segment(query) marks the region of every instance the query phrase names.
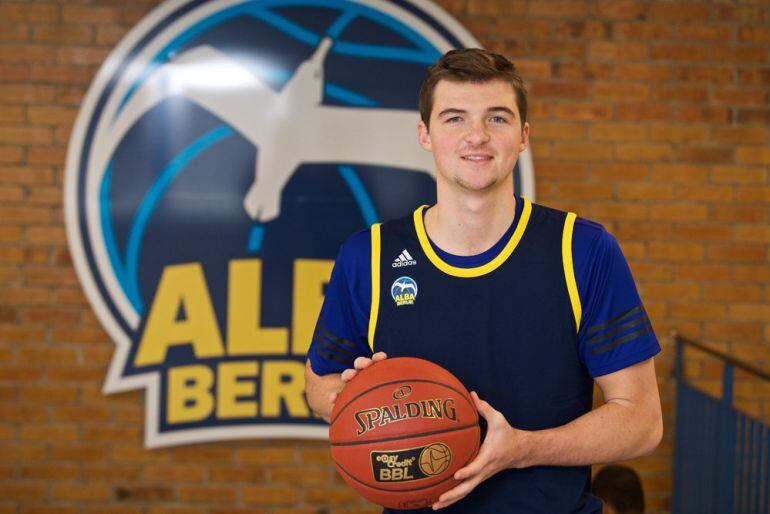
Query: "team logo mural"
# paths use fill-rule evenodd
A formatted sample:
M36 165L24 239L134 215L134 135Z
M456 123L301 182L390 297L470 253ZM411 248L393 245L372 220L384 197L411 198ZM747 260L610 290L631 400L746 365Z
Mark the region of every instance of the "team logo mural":
M326 425L311 414L304 396L304 360L336 252L346 236L377 221L407 214L418 204L435 201L432 157L416 143L416 96L427 66L450 48L479 45L451 16L429 2L353 0L178 1L164 2L133 29L107 59L86 96L72 134L67 161L65 203L68 240L78 276L90 302L117 347L103 388L107 394L146 387L146 446L154 447L211 440L253 437L326 438ZM525 154L516 187L532 196L531 166Z

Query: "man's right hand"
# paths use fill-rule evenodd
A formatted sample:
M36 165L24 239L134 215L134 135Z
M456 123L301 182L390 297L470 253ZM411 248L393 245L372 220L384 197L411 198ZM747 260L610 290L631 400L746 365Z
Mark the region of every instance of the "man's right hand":
M306 394L308 403L313 412L329 423L334 403L344 387L359 371L368 367L375 362L388 358L384 352L378 352L370 358L362 357L355 359L353 368L348 369L341 373L334 373L323 375L317 375L313 372L309 358L306 362Z
M373 354L371 358L361 356L356 358L353 363L354 367L344 370L341 375L342 387L337 391L333 391L330 395L330 400L333 406L342 388L350 381L362 370L367 368L375 362L381 361L387 358L386 352L378 352Z

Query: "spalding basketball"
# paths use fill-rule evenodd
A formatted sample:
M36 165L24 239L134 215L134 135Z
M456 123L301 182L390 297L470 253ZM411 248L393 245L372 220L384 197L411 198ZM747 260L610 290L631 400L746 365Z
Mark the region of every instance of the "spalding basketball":
M331 452L338 470L346 482L371 502L393 509L414 509L426 507L437 501L440 495L459 483L453 477L454 473L472 460L478 452L480 441L479 417L469 393L460 381L444 368L423 359L400 357L380 361L361 371L348 383L338 397L331 415L330 440Z

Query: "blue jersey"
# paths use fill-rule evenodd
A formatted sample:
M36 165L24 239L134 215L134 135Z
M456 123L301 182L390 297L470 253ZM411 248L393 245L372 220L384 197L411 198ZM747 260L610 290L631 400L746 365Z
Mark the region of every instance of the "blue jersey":
M615 371L651 357L660 350L637 293L627 265L614 239L599 225L517 198L516 216L509 230L490 250L474 257L458 257L445 253L429 240L422 224L423 208L411 216L355 235L342 245L309 353L311 364L318 375L351 367L354 357L385 349L391 357L406 355L421 357L442 364L505 416L513 427L534 430L563 425L591 409L592 378ZM590 467L542 467L504 471L481 484L473 493L447 510L456 512L597 512L598 502L588 494Z

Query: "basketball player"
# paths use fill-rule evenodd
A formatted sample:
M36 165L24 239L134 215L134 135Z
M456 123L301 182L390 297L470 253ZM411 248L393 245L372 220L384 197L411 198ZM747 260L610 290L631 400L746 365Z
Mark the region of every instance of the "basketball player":
M313 410L328 420L337 392L360 370L386 357L411 356L430 360L453 372L468 388L488 428L477 458L454 474L462 483L442 495L432 508L465 513L532 513L601 512L601 502L590 494L590 465L634 458L653 452L662 437L661 411L653 358L660 350L625 260L615 239L599 224L513 196L512 169L529 140L526 90L513 65L505 57L477 49L450 51L431 67L420 92L419 144L433 154L436 167L437 203L402 219L376 225L349 238L340 249L309 352L306 370L308 400ZM592 411L593 383L603 391L604 404Z

